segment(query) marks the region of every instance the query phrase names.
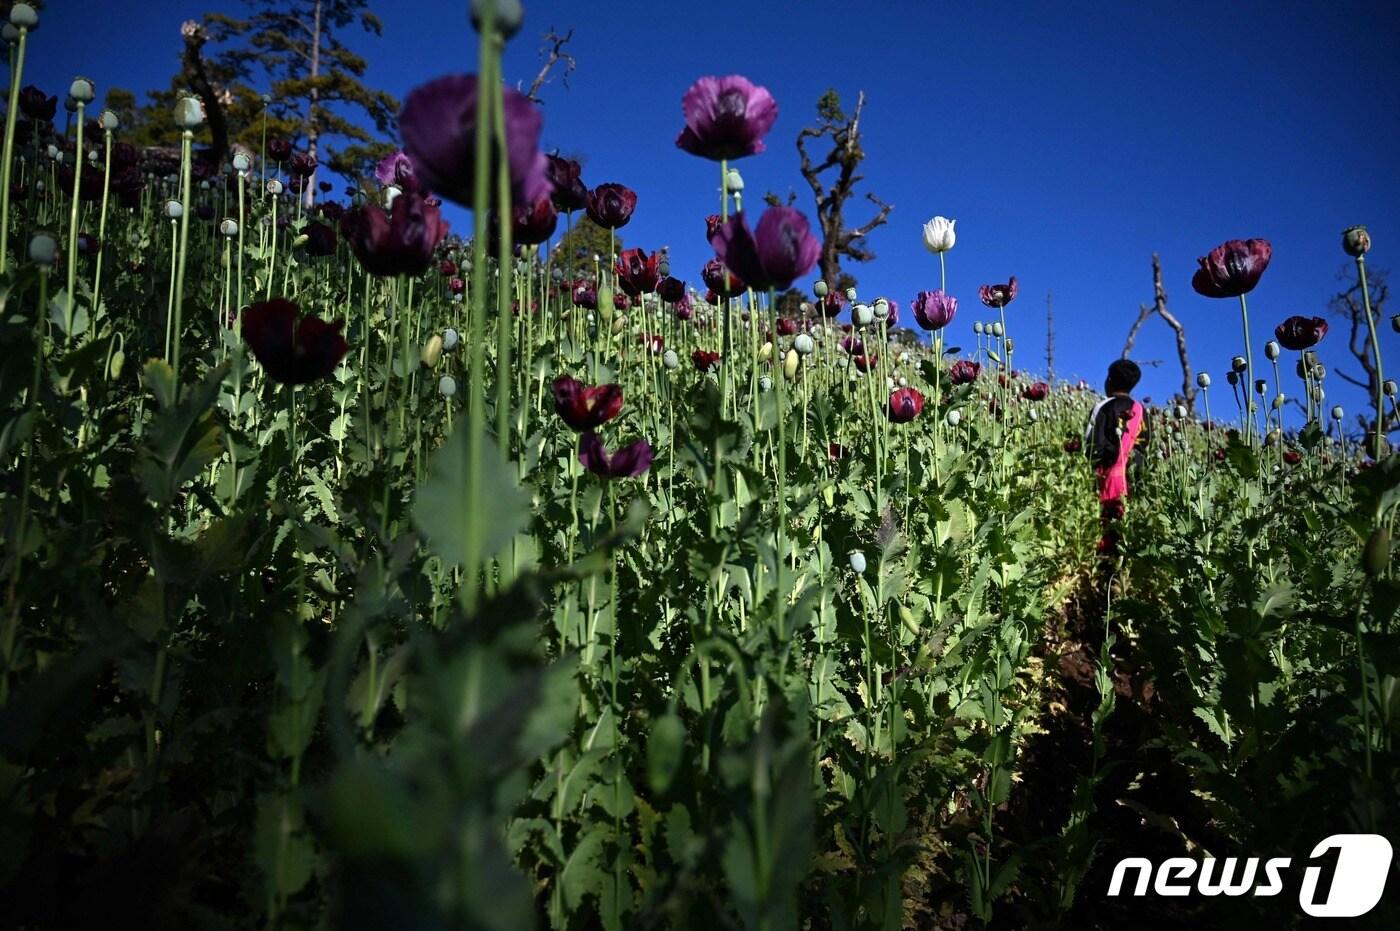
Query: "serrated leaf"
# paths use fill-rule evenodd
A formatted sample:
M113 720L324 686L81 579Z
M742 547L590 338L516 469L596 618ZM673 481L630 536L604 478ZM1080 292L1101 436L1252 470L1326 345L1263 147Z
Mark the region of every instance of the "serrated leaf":
M528 527L530 518L530 498L517 484L512 470L503 463L494 443L483 435L476 436L480 464L478 501L470 502L468 487L471 438L467 426L458 427L431 459L429 476L416 492L413 511L414 523L427 537L433 548L443 559L472 571L478 567L465 565L474 539L479 559L486 560L506 546L515 535Z

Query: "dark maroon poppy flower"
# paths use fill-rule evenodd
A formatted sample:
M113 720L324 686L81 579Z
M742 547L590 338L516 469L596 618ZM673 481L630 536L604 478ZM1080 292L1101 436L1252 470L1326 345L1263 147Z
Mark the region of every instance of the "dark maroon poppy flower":
M451 277L456 275L458 271L458 267L456 263L448 258L440 262L438 266L439 274L444 277Z
M706 241L709 242L716 236L724 224L724 220L720 214L711 214L706 217Z
M935 331L944 328L954 319L958 305L957 299L939 290L919 292L913 302L913 312L918 323L924 330Z
M580 437L578 456L581 464L589 471L606 480L634 477L647 471L653 461L653 451L647 440L640 440L609 453L596 433L588 432Z
M1290 465L1296 465L1302 460L1302 456L1297 450L1288 450L1283 453L1283 458L1286 463Z
M808 273L815 265L822 249L820 243L812 234L806 217L798 210L783 206L771 206L764 212L755 230L750 231L744 211L735 214L710 240L722 261L752 288L759 290L787 288L798 278Z
M832 460L839 460L843 458L848 454L848 448L838 443L832 442L828 444L828 457Z
M868 373L878 365L879 353L871 353L869 354L861 354L852 356L852 360L857 370L863 373Z
M546 172L552 188L551 199L556 209L567 213L586 208L588 200L588 190L581 180L581 167L579 161L563 158L556 155L548 155Z
M573 303L577 306L596 311L598 307L598 300L596 287L592 282L584 281L578 281L573 284L571 291Z
M1269 263L1272 252L1270 243L1265 239L1229 240L1199 259L1200 267L1193 276L1192 286L1200 295L1217 298L1239 297L1253 290Z
M449 288L453 294L463 294L465 290L465 281L461 276L457 276L450 279L449 284Z
M210 222L215 219L216 213L212 205L206 204L198 204L195 209L195 214L201 221Z
M703 373L708 372L712 368L720 363L721 359L720 353L708 350L698 349L692 353L692 361L696 369Z
M798 321L789 317L779 317L776 321L776 331L779 336L792 336L796 334L799 328Z
M924 405L924 398L921 393L911 387L901 387L891 394L888 405L888 417L891 422L900 423L907 423L912 421L922 412Z
M1082 449L1082 441L1078 438L1071 438L1064 441L1063 448L1066 453L1074 454L1079 453Z
M78 253L84 255L96 255L102 250L102 242L97 236L84 232L79 232L76 238L76 244Z
M550 197L542 197L531 206L515 205L512 210L514 219L512 236L515 242L522 245L538 245L547 241L557 228L558 217Z
M332 223L337 223L343 216L345 212L345 208L343 204L333 201L324 201L316 206L316 212L321 216Z
M853 355L863 355L865 352L865 345L862 338L855 336L845 336L840 341L839 346L847 353Z
M692 319L694 315L693 305L689 294L687 294L674 304L674 312L677 319L683 321L687 321Z
M721 259L715 258L707 262L702 270L702 278L710 291L714 292L716 296L728 299L741 295L746 289L745 283L736 275L727 269Z
M831 319L837 316L843 308L845 301L844 296L834 291L831 291L817 303L817 308L824 318Z
M663 301L674 304L686 295L686 290L684 282L672 276L667 276L657 285L656 292Z
M662 353L664 349L664 340L662 336L658 334L639 334L639 341L645 349L654 355L658 355Z
M288 171L293 177L304 179L311 177L316 171L318 164L316 157L308 153L299 152L292 155L288 162Z
M622 386L615 384L588 386L568 375L561 375L553 381L556 413L573 429L578 432L590 431L615 418L621 411L623 404Z
M1276 338L1281 345L1289 350L1300 351L1312 348L1324 338L1328 330L1328 324L1325 319L1318 317L1307 317L1295 315L1288 318L1275 329Z
M1016 298L1018 291L1017 278L1011 275L1009 282L1002 284L982 285L979 290L979 295L983 304L989 307L998 308L1004 307Z
M266 150L268 156L277 162L285 162L291 157L293 149L291 141L284 138L275 138L267 142Z
M57 105L57 97L46 95L38 87L30 85L22 88L19 94L19 106L22 113L31 120L38 121L52 121L56 113Z
M418 181L433 192L471 209L474 185L477 96L477 76L456 73L436 79L411 90L400 113L398 124ZM551 193L546 157L537 150L543 119L539 109L523 94L511 88L503 89L508 164L514 202L532 204Z
M303 233L308 237L304 247L308 256L321 257L334 255L336 251L337 237L334 229L325 223L314 222L307 225Z
M346 213L341 223L341 230L356 257L368 273L378 276L420 275L432 265L434 251L447 233L448 223L441 218L440 209L428 205L420 194L405 192L394 199L390 214L386 215L383 209L373 204L357 207Z
M655 292L660 282L659 268L660 254L655 252L649 256L641 248L627 249L620 254L615 267L619 285L626 294L632 297L638 297L642 294Z
M738 158L763 152L766 148L762 138L771 128L778 115L776 102L766 88L756 86L739 74L722 77L703 76L685 92L682 107L686 125L677 138L676 145L687 152L716 161Z
M623 185L616 183L604 183L588 193L587 204L587 214L594 223L606 229L616 229L626 225L629 221L635 209L637 201L636 193Z
M630 300L627 294L620 292L615 292L613 296L613 303L616 310L622 311L628 309L631 304Z
M980 374L980 364L970 360L959 360L949 367L949 377L951 384L956 385L969 384L975 382Z
M1035 401L1041 401L1048 397L1049 391L1049 384L1042 382L1038 382L1024 388L1021 393L1021 397L1026 400Z
M307 384L331 375L349 349L341 331L345 321L330 323L314 317L302 317L298 305L284 298L251 304L242 314L242 335L257 360L272 379L282 384L295 385Z

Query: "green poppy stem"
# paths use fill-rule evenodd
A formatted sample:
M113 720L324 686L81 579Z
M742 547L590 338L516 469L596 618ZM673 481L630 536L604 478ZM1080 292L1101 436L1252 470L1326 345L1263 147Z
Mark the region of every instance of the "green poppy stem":
M1386 434L1385 425L1386 421L1383 398L1383 376L1382 361L1373 312L1370 299L1364 256L1357 256L1356 261L1362 293L1363 303L1376 373L1375 378L1375 408L1376 414L1374 458L1378 461L1385 457L1386 451L1383 440Z
M9 206L15 130L19 106L19 97L27 44L28 27L19 27L17 48L10 87L3 151L3 164L0 168L4 175L0 179L0 274L4 274L8 267Z

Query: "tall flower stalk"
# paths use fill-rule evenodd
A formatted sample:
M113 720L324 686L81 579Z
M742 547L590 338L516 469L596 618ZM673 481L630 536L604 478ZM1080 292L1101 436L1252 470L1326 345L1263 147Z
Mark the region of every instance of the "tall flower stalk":
M4 274L8 267L9 210L16 121L19 110L19 96L23 75L29 26L22 17L19 9L22 5L37 22L33 9L26 4L17 4L10 14L10 22L18 28L18 35L11 80L5 131L3 154L3 164L0 168L0 247L0 274Z

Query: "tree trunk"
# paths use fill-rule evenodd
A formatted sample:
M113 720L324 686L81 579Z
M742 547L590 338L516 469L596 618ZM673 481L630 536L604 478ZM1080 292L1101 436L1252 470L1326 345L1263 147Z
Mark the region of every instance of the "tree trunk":
M314 7L310 76L313 83L310 93L307 116L308 153L315 159L317 152L317 144L319 136L317 128L316 110L320 93L314 83L319 75L319 50L321 35L321 22L322 0L316 0ZM302 196L305 207L310 210L315 201L317 170L306 180Z

